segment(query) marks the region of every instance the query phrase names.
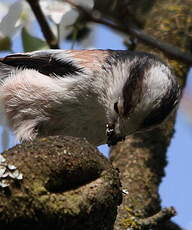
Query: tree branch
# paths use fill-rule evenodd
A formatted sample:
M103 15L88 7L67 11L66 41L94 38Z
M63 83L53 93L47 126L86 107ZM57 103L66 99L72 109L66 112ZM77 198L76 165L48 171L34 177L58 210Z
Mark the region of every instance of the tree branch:
M176 215L176 212L174 208L172 207L168 208L165 208L160 211L156 214L150 217L143 219L142 218L139 222L142 227L143 228L147 228L145 227L151 228L156 226L162 223L164 223L170 219L172 217Z
M103 16L100 12L96 11L91 12L83 7L74 3L69 0L65 0L65 2L67 2L76 8L81 12L83 13L86 18L87 16L87 20L100 24L105 25L117 31L125 33L133 36L141 41L147 45L157 48L162 51L167 55L174 58L187 64L192 65L192 56L191 54L186 52L182 52L178 47L168 44L170 43L163 42L149 35L140 29L133 25L122 25L116 24L103 18Z
M59 49L59 46L58 41L52 31L42 10L39 4L39 0L26 0L29 4L40 26L42 32L50 48L55 49Z
M176 215L176 212L174 208L172 207L168 208L165 208L159 211L159 212L152 216L142 219L136 217L131 215L128 215L128 218L124 219L123 222L124 227L127 229L141 230L142 229L150 229L160 225L160 224L164 223L169 220L170 220L170 218ZM129 210L128 211L129 213Z
M0 167L6 170L0 172L0 230L7 230L26 229L31 230L35 229L74 230L112 230L117 212L117 207L121 202L121 187L118 170L114 169L108 159L101 155L98 150L86 141L78 138L68 137L56 136L37 139L32 142L25 143L16 146L5 152L0 160ZM23 174L23 179L18 177Z
M164 170L167 163L166 152L174 133L175 113L158 129L129 137L122 143L120 143L111 149L110 158L113 163L113 165L119 169L121 173L121 181L123 188L128 189L128 195L124 196L123 202L119 209L115 226L115 230L120 230L124 229L120 225L122 218L126 219L127 215L126 206L133 212L133 215L138 213L140 218L145 218L153 215L161 209L161 202L158 191L162 178L165 174ZM192 4L191 0L182 0L174 1L170 0L166 1L156 0L152 10L148 13L146 23L144 26L145 32L152 35L160 40L165 41L177 47L179 47L185 52L189 52L190 35L192 31L190 24ZM174 71L181 85L184 87L187 74L189 70L189 66L181 62L166 57L165 53L139 42L136 47L137 50L141 50L145 52L152 52L159 56L169 64ZM179 230L183 229L169 221L153 228L153 230ZM150 2L150 0L145 3Z

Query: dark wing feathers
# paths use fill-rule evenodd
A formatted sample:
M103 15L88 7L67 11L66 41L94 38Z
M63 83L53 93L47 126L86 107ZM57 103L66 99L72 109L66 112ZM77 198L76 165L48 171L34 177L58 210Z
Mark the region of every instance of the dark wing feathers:
M4 57L5 58L0 58L0 63L3 63L5 69L5 66L12 68L12 67L21 68L34 69L45 75L52 75L65 76L69 74L77 74L83 71L82 70L82 69L74 64L72 61L63 59L57 59L53 56L51 52L41 52L35 53L31 52L33 53L19 54L15 54Z

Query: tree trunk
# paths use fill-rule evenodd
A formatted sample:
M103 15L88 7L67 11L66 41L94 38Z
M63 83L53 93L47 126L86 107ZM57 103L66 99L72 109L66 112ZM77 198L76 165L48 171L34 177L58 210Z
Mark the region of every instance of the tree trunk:
M158 192L159 186L163 176L164 176L164 169L167 163L166 156L166 152L174 133L175 113L168 121L159 128L147 133L132 136L127 138L125 142L119 144L111 149L110 156L113 165L119 169L121 173L121 180L123 188L127 190L128 194L124 196L123 203L119 209L119 212L115 227L116 230L122 229L133 228L137 224L134 218L132 217L143 218L153 215L161 209L160 198ZM189 0L180 0L176 1L172 0L155 0L152 10L147 15L146 22L144 28L146 32L160 40L168 42L179 47L184 51L188 51L191 44L192 32L192 2ZM156 54L171 66L177 77L179 82L182 87L185 86L186 76L190 67L182 63L177 61L167 56L158 50L139 43L137 45L137 50L140 50ZM170 223L165 225L160 229L178 229L178 226Z

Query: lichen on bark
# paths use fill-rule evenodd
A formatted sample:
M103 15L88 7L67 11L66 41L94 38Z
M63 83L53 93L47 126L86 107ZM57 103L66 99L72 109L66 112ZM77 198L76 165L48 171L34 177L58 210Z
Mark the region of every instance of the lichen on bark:
M118 175L118 171L111 166L110 162L85 140L69 137L50 137L38 139L33 142L15 146L7 151L3 154L9 164L14 165L23 175L23 180L19 182L13 181L8 188L1 188L0 193L0 222L1 230L13 229L35 229L39 230L44 229L60 229L69 230L76 229L81 230L90 229L99 229L112 230L117 211L117 207L121 201L121 188Z

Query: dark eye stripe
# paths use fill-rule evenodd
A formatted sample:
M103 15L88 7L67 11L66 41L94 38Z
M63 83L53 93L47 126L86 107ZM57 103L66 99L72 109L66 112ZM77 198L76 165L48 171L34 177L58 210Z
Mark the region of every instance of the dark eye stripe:
M146 57L143 58L136 61L138 62L133 63L130 68L130 72L126 82L123 88L124 106L124 115L127 116L131 113L138 103L140 102L142 93L142 86L146 71L150 68L151 65L150 60L147 55Z
M114 102L114 109L117 114L119 114L118 103L117 101L115 104Z

